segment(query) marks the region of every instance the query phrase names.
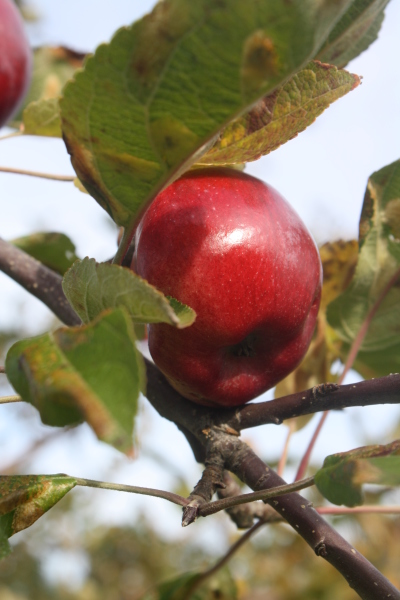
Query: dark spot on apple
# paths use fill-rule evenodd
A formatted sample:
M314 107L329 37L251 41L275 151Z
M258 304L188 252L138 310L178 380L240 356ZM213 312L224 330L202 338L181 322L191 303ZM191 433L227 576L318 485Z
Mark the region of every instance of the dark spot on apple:
M231 347L231 352L234 356L241 357L253 357L256 355L256 351L255 347L256 343L256 338L255 334L250 334L239 343Z

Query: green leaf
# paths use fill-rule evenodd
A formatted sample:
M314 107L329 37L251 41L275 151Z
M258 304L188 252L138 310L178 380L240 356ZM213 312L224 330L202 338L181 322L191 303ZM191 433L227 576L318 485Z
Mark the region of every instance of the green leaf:
M289 2L285 1L232 0L228 3L211 0L166 0L155 6L153 12L128 28L119 30L110 43L99 46L94 56L88 58L82 71L77 72L74 79L65 86L60 104L63 134L73 165L82 184L119 225L130 226L145 203L153 198L170 180L199 159L220 129L282 83L312 59L352 0Z
M48 99L42 99L32 102L24 109L23 114L24 134L29 135L35 135L51 137L62 137L60 116L59 111L59 102L57 98L52 98Z
M232 122L224 131L213 147L200 159L199 164L220 165L249 162L269 153L296 136L314 122L317 117L333 102L358 86L360 82L359 77L332 66L313 61L281 87L261 100L250 112Z
M39 232L31 235L17 238L10 242L51 269L62 275L74 262L78 258L75 253L75 246L67 236L61 233L45 232Z
M190 325L195 321L195 311L171 298L167 298L153 286L127 268L105 263L99 264L93 259L86 258L81 261L77 261L66 274L63 281L63 287L65 295L83 322L88 323L107 308L124 307L128 312L132 320L136 323L148 323L165 322L182 329Z
M365 196L360 223L359 250L358 262L352 282L346 290L328 306L327 313L328 322L345 343L342 350L346 356L349 346L353 342L367 316L381 298L383 293L400 268L400 161L396 161L370 176ZM399 277L384 298L371 322L357 358L356 368L363 374L370 376L386 375L392 372L400 371L400 282Z
M0 558L4 557L9 551L8 538L31 525L75 487L76 479L63 474L54 475L0 476Z
M122 308L104 313L87 326L60 329L52 333L18 342L11 347L6 358L6 372L11 383L24 400L34 405L39 410L43 423L55 426L63 426L87 421L100 439L125 452L131 452L133 429L139 391L143 388L144 370L141 354L136 350L133 324Z
M338 505L343 504L350 507L362 504L363 500L362 489L362 484L377 484L389 486L395 486L400 485L400 439L386 445L378 445L362 447L348 452L335 454L327 457L324 461L323 467L315 474L315 483L321 493L331 502Z
M317 58L323 62L333 64L339 67L344 67L350 61L355 58L364 51L376 40L384 18L384 9L390 0L355 0L351 5L328 37L328 38L318 53Z
M217 598L220 600L237 600L237 587L228 569L225 568L220 570L213 576L205 580L206 581L189 596L187 596L196 580L201 577L201 573L184 573L172 579L157 585L155 589L151 590L139 599L141 600L213 600Z

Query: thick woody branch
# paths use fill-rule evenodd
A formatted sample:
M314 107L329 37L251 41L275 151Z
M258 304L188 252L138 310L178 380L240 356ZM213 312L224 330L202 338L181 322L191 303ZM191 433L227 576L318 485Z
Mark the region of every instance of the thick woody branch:
M396 600L400 599L400 593L387 579L320 516L310 503L297 493L286 495L267 501L303 538L314 551L316 555L323 558L338 570L347 581L351 588L355 590L363 600L379 600L385 598ZM236 437L217 432L213 441L213 445L220 448L221 454L225 457L226 467L254 490L271 489L286 483L257 456L249 447Z
M0 238L0 270L9 276L42 302L63 322L69 325L76 325L81 323L79 318L68 303L65 297L61 286L62 278L57 274L36 260L14 246Z
M356 384L342 385L323 384L302 392L275 399L270 401L246 405L237 409L234 416L226 421L229 425L238 430L259 426L265 424L279 424L286 419L329 410L338 410L349 407L386 404L400 404L400 375L396 373L388 376L360 382Z

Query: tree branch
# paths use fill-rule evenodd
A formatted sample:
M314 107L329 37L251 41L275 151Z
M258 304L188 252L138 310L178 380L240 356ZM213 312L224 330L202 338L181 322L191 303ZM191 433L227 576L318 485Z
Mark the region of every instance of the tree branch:
M241 430L266 424L279 424L286 419L329 410L337 410L349 407L386 404L400 404L400 375L396 373L388 376L364 381L354 384L336 386L328 391L323 395L314 388L301 392L264 402L245 405L237 409L233 417L226 419L227 423L236 429Z
M60 320L69 325L79 325L81 321L67 301L64 295L61 284L62 277L16 247L0 238L0 270L9 276L46 305Z

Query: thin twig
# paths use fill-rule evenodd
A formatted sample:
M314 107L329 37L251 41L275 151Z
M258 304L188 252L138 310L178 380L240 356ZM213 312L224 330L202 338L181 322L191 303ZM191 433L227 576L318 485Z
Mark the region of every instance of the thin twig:
M277 471L278 476L282 476L286 465L288 454L290 442L293 434L295 430L295 421L290 421L286 438L282 453L278 464Z
M329 411L323 413L320 419L306 450L303 456L299 466L295 477L295 481L302 479L308 467L310 457L320 433L329 413Z
M0 137L0 142L4 140L19 136L22 136L24 132L22 130L18 130Z
M77 485L87 487L106 489L117 491L120 491L149 496L158 497L169 501L173 503L185 507L189 502L186 498L174 493L156 489L129 485L104 482L80 478L76 478Z
M384 506L370 505L362 505L364 506L353 507L355 508L343 507L316 507L316 509L319 514L336 515L367 514L400 514L400 506L392 506L388 505Z
M76 176L55 175L41 172L37 172L28 170L19 169L8 167L0 167L0 172L29 176L51 180L66 182L73 182Z
M18 395L8 395L10 396L6 396L0 397L0 404L6 404L10 403L21 402L23 401L21 397Z
M181 600L190 600L197 589L206 582L205 581L225 566L236 552L249 540L256 531L266 524L264 520L259 520L238 539L229 549L226 554L211 567L198 576L189 588Z
M262 490L210 502L199 507L198 516L205 517L225 509L242 504L259 500L265 501L301 490L314 485L314 477L309 477L309 478L290 484L281 485L267 490Z
M400 267L390 279L382 291L380 295L368 313L360 328L359 332L353 342L347 357L346 362L338 383L341 384L350 368L352 367L371 323L375 315L388 293L400 277Z
M390 279L373 305L367 314L359 330L357 335L352 344L345 363L344 368L338 380L338 385L342 384L346 375L352 367L373 319L378 310L388 293L400 277L400 267ZM317 426L299 466L296 476L295 481L302 478L306 472L313 449L329 413L325 413L321 418Z

